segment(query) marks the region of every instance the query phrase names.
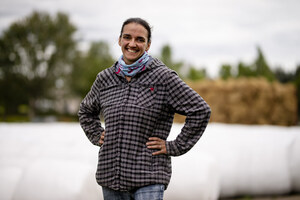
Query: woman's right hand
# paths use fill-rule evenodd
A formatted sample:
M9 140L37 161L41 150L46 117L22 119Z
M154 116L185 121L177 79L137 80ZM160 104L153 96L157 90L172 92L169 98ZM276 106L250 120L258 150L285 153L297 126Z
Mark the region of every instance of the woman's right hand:
M100 146L102 146L104 142L105 132L104 130L101 134L100 141L99 142Z

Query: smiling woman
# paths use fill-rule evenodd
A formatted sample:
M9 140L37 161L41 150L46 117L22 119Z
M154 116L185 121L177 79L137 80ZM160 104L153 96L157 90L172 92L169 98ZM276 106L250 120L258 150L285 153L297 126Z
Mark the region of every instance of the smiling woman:
M80 105L79 115L80 123L88 138L95 145L100 146L97 172L96 177L98 184L102 186L104 200L116 199L155 200L162 200L164 192L168 185L171 177L171 156L178 156L187 152L195 145L202 135L208 123L211 111L209 106L200 96L178 77L178 75L159 60L147 54L151 44L151 30L149 25L145 20L138 18L130 18L123 23L119 40L119 44L123 54L113 66L99 73L90 91ZM169 136L175 112L187 116L185 124L177 138L172 141L166 141ZM105 124L105 131L101 124L99 118L99 112L103 113Z
M148 28L146 28L142 25L139 24L135 22L131 22L122 28L122 30L121 34L119 38L119 44L123 53L123 58L126 64L131 64L133 63L145 53L145 51L148 51L150 47L151 43L151 41L149 37Z

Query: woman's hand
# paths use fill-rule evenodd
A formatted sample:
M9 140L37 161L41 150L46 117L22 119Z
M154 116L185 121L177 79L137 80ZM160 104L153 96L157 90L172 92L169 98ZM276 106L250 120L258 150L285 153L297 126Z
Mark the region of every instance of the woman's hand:
M104 130L101 134L101 136L99 142L100 146L102 146L104 142L105 132Z
M159 149L159 151L153 152L152 155L154 155L167 154L166 145L166 141L161 139L157 137L150 137L148 142L146 144L148 149Z

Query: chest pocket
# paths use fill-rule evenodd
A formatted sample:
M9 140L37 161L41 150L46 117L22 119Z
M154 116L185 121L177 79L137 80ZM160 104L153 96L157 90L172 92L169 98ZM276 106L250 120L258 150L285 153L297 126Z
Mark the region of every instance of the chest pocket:
M157 96L157 90L158 88L154 85L139 85L138 93L137 95L136 102L138 106L145 107L153 107L158 104L156 96Z
M138 87L138 93L136 97L136 105L141 107L152 108L150 109L160 110L164 104L166 96L166 93L164 89L163 85L157 84L140 84Z
M113 85L115 86L110 86L105 88L101 91L101 95L102 94L100 98L102 103L103 108L104 107L113 105L118 104L121 102L122 98L122 90L119 85Z

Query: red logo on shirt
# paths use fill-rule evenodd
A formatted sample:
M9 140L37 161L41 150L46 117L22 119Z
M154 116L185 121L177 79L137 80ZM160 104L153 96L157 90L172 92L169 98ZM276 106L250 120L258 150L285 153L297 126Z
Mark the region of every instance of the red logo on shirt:
M154 88L152 87L149 89L152 91L154 91Z

